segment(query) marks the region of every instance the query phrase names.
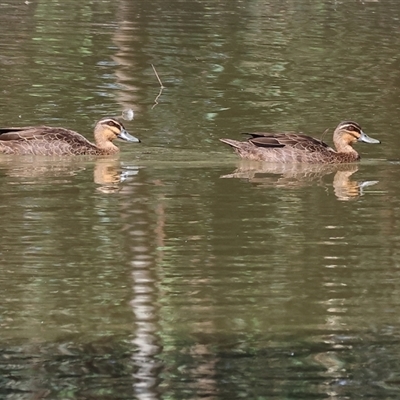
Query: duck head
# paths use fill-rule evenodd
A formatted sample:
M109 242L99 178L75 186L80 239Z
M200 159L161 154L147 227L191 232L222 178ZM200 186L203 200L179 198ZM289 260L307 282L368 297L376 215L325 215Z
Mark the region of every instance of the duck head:
M361 127L358 123L351 121L345 121L340 123L337 127L334 132L333 138L335 145L339 152L346 152L350 150L348 146L352 147L356 142L361 142L373 144L378 144L381 142L378 140L370 137L364 133Z
M114 118L106 117L97 122L94 131L95 138L97 143L107 141L111 142L116 139L121 139L130 142L139 143L140 140L128 133L124 127L121 122Z

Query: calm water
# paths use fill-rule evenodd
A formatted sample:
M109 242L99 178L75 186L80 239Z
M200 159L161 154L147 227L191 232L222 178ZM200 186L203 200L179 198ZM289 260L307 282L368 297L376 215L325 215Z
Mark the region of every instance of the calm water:
M16 2L11 0L0 3L0 125L54 124L76 129L90 137L94 122L104 115L119 115L126 106L135 109L135 121L126 123L127 129L143 140L140 145L121 144L121 155L114 158L45 158L0 156L0 205L2 234L0 248L0 399L222 399L399 398L400 392L400 190L397 180L400 172L400 72L399 55L400 3L396 0L377 1L167 0L40 1ZM342 120L356 119L368 134L383 141L380 146L357 145L363 159L359 165L332 167L282 166L239 161L217 138L239 138L241 130L299 130L319 137ZM160 86L151 65L155 67L164 87Z

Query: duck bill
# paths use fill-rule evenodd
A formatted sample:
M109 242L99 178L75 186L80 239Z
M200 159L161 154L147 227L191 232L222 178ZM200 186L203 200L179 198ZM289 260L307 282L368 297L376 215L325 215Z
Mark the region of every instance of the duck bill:
M137 138L128 133L126 130L122 130L118 136L118 138L129 142L140 143L140 140Z
M359 137L358 141L373 144L379 144L380 142L379 140L372 138L367 135L363 132L361 132L361 136Z

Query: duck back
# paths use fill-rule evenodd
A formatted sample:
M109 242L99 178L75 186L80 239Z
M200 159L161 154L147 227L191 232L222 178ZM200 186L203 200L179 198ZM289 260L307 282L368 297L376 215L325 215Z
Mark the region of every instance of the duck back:
M35 155L92 155L101 154L102 151L84 137L78 133L64 128L58 128L43 126L35 127L11 128L0 128L0 152L4 154Z

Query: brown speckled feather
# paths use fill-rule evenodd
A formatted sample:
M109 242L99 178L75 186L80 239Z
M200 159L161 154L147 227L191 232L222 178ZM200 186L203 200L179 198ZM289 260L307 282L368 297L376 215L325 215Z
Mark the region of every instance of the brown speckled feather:
M96 144L92 143L80 134L74 131L60 127L38 126L0 128L0 153L6 154L31 155L104 155L113 154L119 151L118 147L111 142L117 138L133 142L139 142L139 140L127 133L122 124L118 121L112 118L104 118L96 124L95 131Z
M79 155L94 155L99 154L99 149L93 144L77 132L62 128L58 128L43 126L37 127L7 128L0 128L0 151L4 154L17 154L24 155L28 154L39 155L46 155L50 154L57 155L66 155L70 154Z
M240 157L251 160L284 163L324 163L328 164L341 163L351 163L360 159L358 153L352 148L352 144L357 141L364 141L370 143L380 143L377 140L370 138L364 134L358 124L351 122L342 122L336 129L334 133L334 139L336 147L341 149L341 151L337 151L322 141L307 135L292 133L246 133L250 136L247 141L243 142L230 139L219 139L224 143L230 145Z
M326 148L330 147L325 143L308 135L292 133L277 133L273 134L259 133L246 133L252 137L247 140L257 146L269 148L283 147L288 146L307 151L313 151L311 147L314 147L315 149Z

